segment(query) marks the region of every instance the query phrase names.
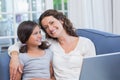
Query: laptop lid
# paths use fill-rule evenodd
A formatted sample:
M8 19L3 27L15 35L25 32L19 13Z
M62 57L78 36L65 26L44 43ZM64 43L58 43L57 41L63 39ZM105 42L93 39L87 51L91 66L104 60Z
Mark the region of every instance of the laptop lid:
M95 57L88 58L84 58L81 72L80 79L78 80L120 80L120 52L116 52L118 53L114 53L99 55Z

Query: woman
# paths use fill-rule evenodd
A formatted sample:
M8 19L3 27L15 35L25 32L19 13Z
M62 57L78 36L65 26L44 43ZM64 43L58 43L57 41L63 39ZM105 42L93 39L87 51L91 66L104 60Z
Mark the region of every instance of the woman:
M62 13L55 10L50 9L50 10L45 11L40 17L39 19L39 23L41 27L46 34L46 38L47 38L50 43L51 41L51 45L50 49L52 50L53 54L53 65L54 73L56 80L78 80L79 78L82 65L82 62L83 58L87 57L96 56L95 49L94 45L92 41L84 37L78 37L75 32L75 29L74 29L72 24L68 18ZM11 69L10 67L11 73L11 75L13 75L18 67L18 62L19 61L17 57L14 56L17 56L19 47L17 47L21 45L15 44L17 45L14 45L9 48L9 52L11 53L12 57L17 60L16 62L13 62L11 59L11 65L10 63ZM18 49L14 49L15 46Z

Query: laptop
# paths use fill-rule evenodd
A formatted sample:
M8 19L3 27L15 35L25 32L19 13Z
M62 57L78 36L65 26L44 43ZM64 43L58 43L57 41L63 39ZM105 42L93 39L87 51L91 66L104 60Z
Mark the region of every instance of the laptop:
M120 80L120 52L116 52L118 53L114 53L99 55L95 57L87 58L85 58L83 59L83 63L81 73L79 80Z

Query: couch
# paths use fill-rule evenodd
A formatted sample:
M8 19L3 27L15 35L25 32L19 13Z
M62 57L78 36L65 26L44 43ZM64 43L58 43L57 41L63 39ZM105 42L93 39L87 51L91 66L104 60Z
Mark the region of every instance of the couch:
M76 32L79 36L87 37L87 38L91 39L91 42L92 40L94 44L96 49L96 53L97 55L104 54L112 53L116 52L120 52L120 35L113 34L101 31L90 29L77 29ZM4 53L0 53L0 80L10 80L9 75L9 63L10 57L9 57L7 52L2 52Z
M10 80L9 73L9 62L10 58L7 52L1 52L0 55L0 80Z
M96 30L92 29L78 29L77 28L76 33L80 36L86 37L92 40L94 44L96 49L96 53L97 55L111 53L116 52L120 52L120 35L118 35L106 32Z

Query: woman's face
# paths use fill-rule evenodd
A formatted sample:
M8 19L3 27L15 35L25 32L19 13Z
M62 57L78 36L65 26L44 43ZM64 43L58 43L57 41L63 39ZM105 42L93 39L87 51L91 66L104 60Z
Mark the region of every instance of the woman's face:
M36 26L34 29L27 42L28 45L36 46L41 45L42 35L41 36L41 31L39 27L40 26Z
M44 18L43 18L41 22L44 29L45 29L49 36L54 37L52 38L57 38L62 35L63 31L64 31L63 27L62 23L63 25L63 21L58 20L52 16L48 16Z

